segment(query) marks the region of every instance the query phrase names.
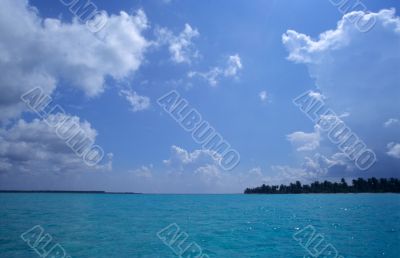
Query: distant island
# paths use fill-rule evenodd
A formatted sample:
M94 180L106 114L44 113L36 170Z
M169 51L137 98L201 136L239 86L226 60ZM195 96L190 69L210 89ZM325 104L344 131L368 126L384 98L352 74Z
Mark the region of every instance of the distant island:
M97 191L82 191L64 190L0 190L0 193L64 193L83 194L139 194L141 193L129 192L117 192Z
M253 188L248 188L243 192L246 194L292 194L315 193L400 193L400 180L396 178L384 179L386 178L378 179L373 177L366 180L362 178L352 180L352 185L348 185L344 178L341 179L340 183L336 182L323 181L323 182L316 181L308 185L309 184L302 185L301 182L297 181L288 185L264 185Z

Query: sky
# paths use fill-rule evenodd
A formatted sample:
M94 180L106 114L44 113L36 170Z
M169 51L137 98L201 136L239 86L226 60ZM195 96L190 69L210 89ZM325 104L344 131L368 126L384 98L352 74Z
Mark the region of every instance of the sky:
M400 159L400 4L397 0L375 1L329 1L314 0L302 1L283 0L257 1L184 1L180 0L116 1L96 0L75 2L71 0L52 1L1 0L0 9L0 190L96 190L150 193L241 193L245 188L266 184L287 184L297 180L307 183L317 180L349 180L360 177L399 177ZM310 119L294 101L299 96L323 103L324 107L331 109L374 157L371 167L361 170L356 158L349 156L319 123ZM49 118L73 122L81 132L98 149L96 164L90 164L68 144L68 139L47 122ZM191 111L193 122L203 122L225 143L233 161L228 170L229 155L211 149L194 137L189 118L182 122ZM47 110L57 105L64 110L63 114L40 115L27 105L33 101L34 88L51 100ZM89 21L79 8L78 3L90 3L99 15ZM180 113L170 114L182 99L184 105ZM20 97L28 93L28 102Z

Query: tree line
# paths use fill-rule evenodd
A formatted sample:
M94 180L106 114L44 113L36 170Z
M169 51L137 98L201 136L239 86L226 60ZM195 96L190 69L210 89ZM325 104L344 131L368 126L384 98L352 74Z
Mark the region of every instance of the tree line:
M352 180L352 185L347 184L347 183L343 177L340 182L323 181L323 182L316 181L310 184L306 184L302 185L300 181L297 181L288 185L263 185L258 187L245 189L244 194L290 194L313 193L400 193L400 180L396 178L385 179L385 178L377 179L373 177L366 180L362 178Z

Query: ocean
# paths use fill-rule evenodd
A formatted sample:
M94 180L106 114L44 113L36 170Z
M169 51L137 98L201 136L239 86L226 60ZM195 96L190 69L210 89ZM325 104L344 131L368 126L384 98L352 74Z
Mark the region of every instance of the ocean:
M157 195L105 194L19 193L0 193L0 257L8 258L17 257L142 257L221 257L225 258L246 257L400 257L400 194L325 194L291 195Z

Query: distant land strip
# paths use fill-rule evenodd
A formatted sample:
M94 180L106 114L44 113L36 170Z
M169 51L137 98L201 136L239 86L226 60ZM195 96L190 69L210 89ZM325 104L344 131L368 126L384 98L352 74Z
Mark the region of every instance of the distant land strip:
M60 190L0 190L0 193L64 193L83 194L140 194L142 193L126 192L117 192L97 191L78 191Z
M288 185L263 185L258 187L245 189L244 194L301 194L324 193L400 193L400 180L396 178L391 178L387 179L385 178L377 179L373 177L366 180L362 178L352 180L352 185L348 185L343 177L340 182L334 182L324 181L322 182L316 181L308 185L309 184L302 185L300 181L297 181Z

